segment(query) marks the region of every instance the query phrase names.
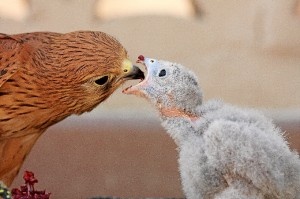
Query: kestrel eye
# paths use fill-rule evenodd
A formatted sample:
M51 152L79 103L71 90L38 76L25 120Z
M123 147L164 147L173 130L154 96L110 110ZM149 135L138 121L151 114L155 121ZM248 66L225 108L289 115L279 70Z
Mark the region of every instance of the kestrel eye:
M166 71L167 70L163 69L159 72L158 76L160 77L164 77L166 75Z
M96 80L95 81L96 84L99 85L103 85L108 81L109 77L106 75L107 76L102 76L102 77Z
M153 63L154 63L154 60L151 59L150 62Z

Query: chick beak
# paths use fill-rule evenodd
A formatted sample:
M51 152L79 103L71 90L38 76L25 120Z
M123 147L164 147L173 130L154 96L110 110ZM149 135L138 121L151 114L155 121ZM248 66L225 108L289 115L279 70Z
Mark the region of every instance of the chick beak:
M139 86L135 85L137 86L129 86L129 87L124 89L122 92L125 94L134 94L138 96L143 96L143 92L139 89L141 89L141 85L142 85L144 81L145 83L145 78L144 74L138 67L133 65L133 68L132 73L134 74L128 74L128 76L131 76L131 79L141 79L140 83L138 84Z
M125 94L132 94L138 96L144 97L147 98L145 93L144 88L147 87L149 78L149 72L148 72L146 77L142 79L142 81L136 85L132 86L130 86L122 91ZM146 71L148 71L144 56L140 55L138 58L137 63L143 64L145 67Z

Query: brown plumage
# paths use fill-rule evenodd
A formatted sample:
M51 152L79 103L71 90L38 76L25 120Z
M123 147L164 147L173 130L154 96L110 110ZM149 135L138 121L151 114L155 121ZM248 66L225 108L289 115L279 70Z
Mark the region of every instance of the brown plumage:
M15 35L0 34L0 155L0 179L9 186L17 174L25 158L40 135L50 126L73 114L79 114L90 111L111 94L126 80L143 78L143 73L129 62L125 48L113 37L101 32L82 31L64 34L45 32L30 33Z

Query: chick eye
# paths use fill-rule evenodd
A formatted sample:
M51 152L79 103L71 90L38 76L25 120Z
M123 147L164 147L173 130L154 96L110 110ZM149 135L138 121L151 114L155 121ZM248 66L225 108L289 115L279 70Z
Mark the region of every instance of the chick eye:
M100 78L96 80L95 79L95 83L99 85L103 85L108 81L109 77L108 76L104 76Z
M158 76L161 77L165 76L166 75L166 71L167 70L163 69L159 72Z

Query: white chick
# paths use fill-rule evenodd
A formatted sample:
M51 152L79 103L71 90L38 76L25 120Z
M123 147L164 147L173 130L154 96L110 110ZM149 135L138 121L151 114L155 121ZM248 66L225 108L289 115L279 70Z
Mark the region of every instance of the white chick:
M160 114L163 127L174 140L178 147L179 155L179 169L184 193L188 199L300 199L300 160L298 154L290 149L281 130L274 125L271 120L267 118L257 111L250 109L245 109L213 100L202 104L202 92L199 86L196 76L182 65L165 61L147 58L140 56L138 61L144 64L148 72L144 81L123 91L127 94L134 94L145 98L155 105Z

